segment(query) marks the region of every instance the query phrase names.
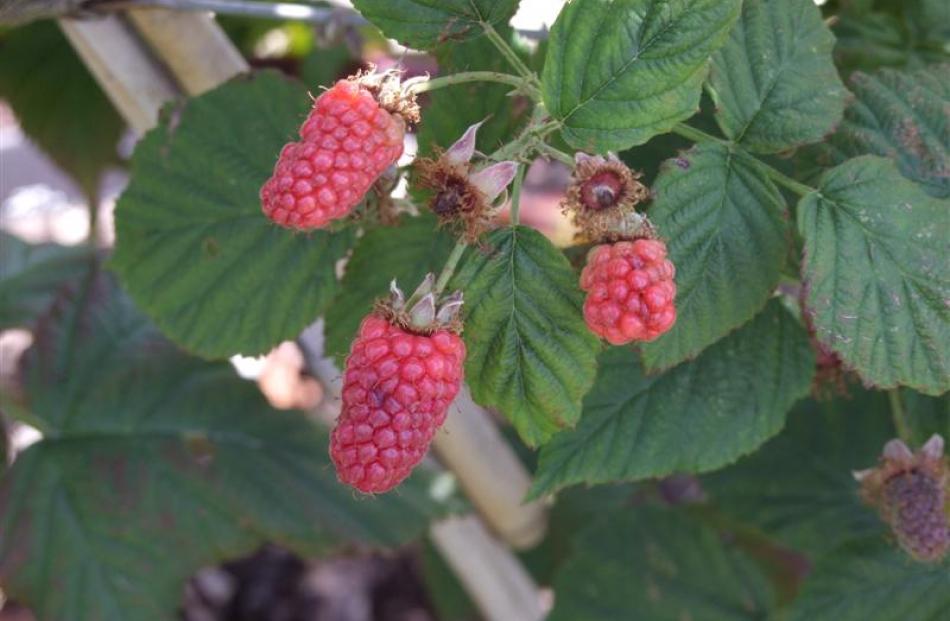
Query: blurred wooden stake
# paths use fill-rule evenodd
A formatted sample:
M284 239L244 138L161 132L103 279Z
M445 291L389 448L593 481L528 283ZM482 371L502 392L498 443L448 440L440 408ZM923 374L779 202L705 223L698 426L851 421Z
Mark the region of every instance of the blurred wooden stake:
M490 415L473 401L466 385L452 405L443 428L435 435L434 446L440 459L455 474L467 496L495 531L508 543L517 549L526 549L536 544L543 538L546 527L546 512L542 502L523 503L522 501L530 486L530 475L505 440Z
M198 95L210 90L238 74L248 71L249 66L236 48L210 15L206 13L185 13L162 9L134 9L127 13L128 19L168 68L184 92L190 95Z
M161 105L177 96L178 90L161 65L155 61L136 34L120 17L110 16L105 18L84 20L60 19L59 25L87 67L110 99L135 132L141 135L156 124Z
M486 530L478 518L470 516L448 519L434 524L429 531L432 541L488 621L539 621L542 617L541 595L534 581L514 556Z

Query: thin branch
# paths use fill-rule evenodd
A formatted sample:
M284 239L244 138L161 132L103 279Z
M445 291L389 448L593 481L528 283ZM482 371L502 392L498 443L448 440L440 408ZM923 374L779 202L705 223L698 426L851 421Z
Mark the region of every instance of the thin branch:
M520 221L520 206L521 192L527 167L525 164L520 164L513 183L510 213L510 221L513 226L518 225Z
M489 22L482 22L483 28L487 38L502 54L516 70L520 75L529 80L531 80L532 84L539 87L540 83L536 75L521 59L512 47L501 36Z
M1 0L0 5L0 25L21 25L38 19L71 16L79 17L123 10L129 8L157 7L181 11L208 12L224 15L252 17L264 19L299 21L317 24L336 23L343 26L363 26L370 23L353 9L342 4L335 7L314 6L300 2L286 2L272 3L259 0ZM540 41L548 37L546 29L517 29L519 35L528 39Z
M489 71L472 71L470 72L462 72L434 78L412 78L406 81L405 85L408 90L416 94L427 92L454 85L473 82L491 82L507 84L525 92L534 99L538 98L536 89L528 83L527 79L514 75Z
M575 164L574 158L570 155L540 140L535 146L537 152L543 156L559 161L573 168Z
M757 159L762 171L775 182L798 195L803 196L817 191L817 189L797 181L771 166ZM711 142L730 147L735 145L731 142L714 136L684 123L680 123L673 127L672 132L696 143Z
M913 434L910 425L907 420L905 411L899 391L899 389L892 389L887 391L891 411L892 419L899 437L906 443L911 444L913 439Z
M436 296L440 295L453 275L462 256L467 245L464 242L458 241L454 247L443 268L438 277L433 290Z

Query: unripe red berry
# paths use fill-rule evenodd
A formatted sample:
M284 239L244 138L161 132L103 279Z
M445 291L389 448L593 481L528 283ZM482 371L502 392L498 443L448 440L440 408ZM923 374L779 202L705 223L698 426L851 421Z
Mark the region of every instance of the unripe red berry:
M615 346L635 341L650 341L669 330L676 320L675 297L676 293L674 265L667 259L666 245L658 239L639 239L595 246L590 252L581 276L580 285L587 295L584 305L584 318L590 330Z
M284 227L306 230L326 227L331 221L344 217L360 202L379 176L402 155L405 123L401 116L382 107L370 89L362 85L358 79L340 80L315 100L311 111L299 131L302 140L286 144L281 152L272 176L261 188L260 197L264 213L274 222Z
M449 406L457 395L463 378L463 364L466 352L463 341L454 329L458 323L456 316L461 302L460 295L452 296L441 309L435 309L431 293L412 309L402 310L402 293L394 289L396 302L369 315L363 320L346 362L342 395L342 411L331 436L329 451L340 481L366 493L385 493L401 483L424 457L436 431L444 422ZM430 329L417 331L406 325L419 317L428 318Z

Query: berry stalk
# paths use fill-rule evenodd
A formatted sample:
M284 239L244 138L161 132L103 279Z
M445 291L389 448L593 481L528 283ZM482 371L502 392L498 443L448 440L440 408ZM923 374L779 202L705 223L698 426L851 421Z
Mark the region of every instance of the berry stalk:
M535 145L535 149L539 154L561 162L572 168L574 167L575 163L574 157L560 150L545 142L542 141Z
M512 187L512 195L510 211L510 221L512 226L518 225L520 221L520 200L522 187L527 166L521 163L518 168Z
M778 184L798 195L803 196L817 191L816 189L806 184L799 182L760 160L756 160L765 174ZM696 143L709 142L715 142L730 147L733 143L719 138L684 123L679 123L673 127L672 132Z
M437 297L441 294L451 279L467 246L463 241L458 241L455 245L437 278L433 291Z
M525 78L505 73L488 71L473 71L469 72L462 72L435 78L412 79L405 82L405 89L414 94L424 93L459 84L474 82L492 82L510 85L522 91L533 99L537 100L541 97L539 91Z
M540 82L537 76L521 59L518 55L490 23L484 22L482 24L487 38L509 62L516 70L520 75L529 80L531 84L537 88L540 88Z
M899 393L899 389L892 389L887 391L890 408L893 422L899 438L910 443L913 439L913 434L907 421L905 412L901 398Z

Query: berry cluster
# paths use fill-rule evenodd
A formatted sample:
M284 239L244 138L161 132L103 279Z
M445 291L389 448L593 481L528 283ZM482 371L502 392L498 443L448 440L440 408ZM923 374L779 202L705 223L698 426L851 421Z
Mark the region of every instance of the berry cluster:
M591 331L615 345L636 341L650 341L667 331L675 323L676 313L674 303L676 288L674 281L675 268L667 258L665 243L654 239L637 239L596 246L590 252L580 280L581 289L588 293L584 306L584 317Z
M363 198L377 178L402 155L405 123L402 117L381 106L373 92L357 78L339 81L315 100L311 112L300 129L301 141L288 143L282 150L272 176L261 188L260 195L263 211L271 220L284 227L306 230L326 227L333 220L346 216Z

